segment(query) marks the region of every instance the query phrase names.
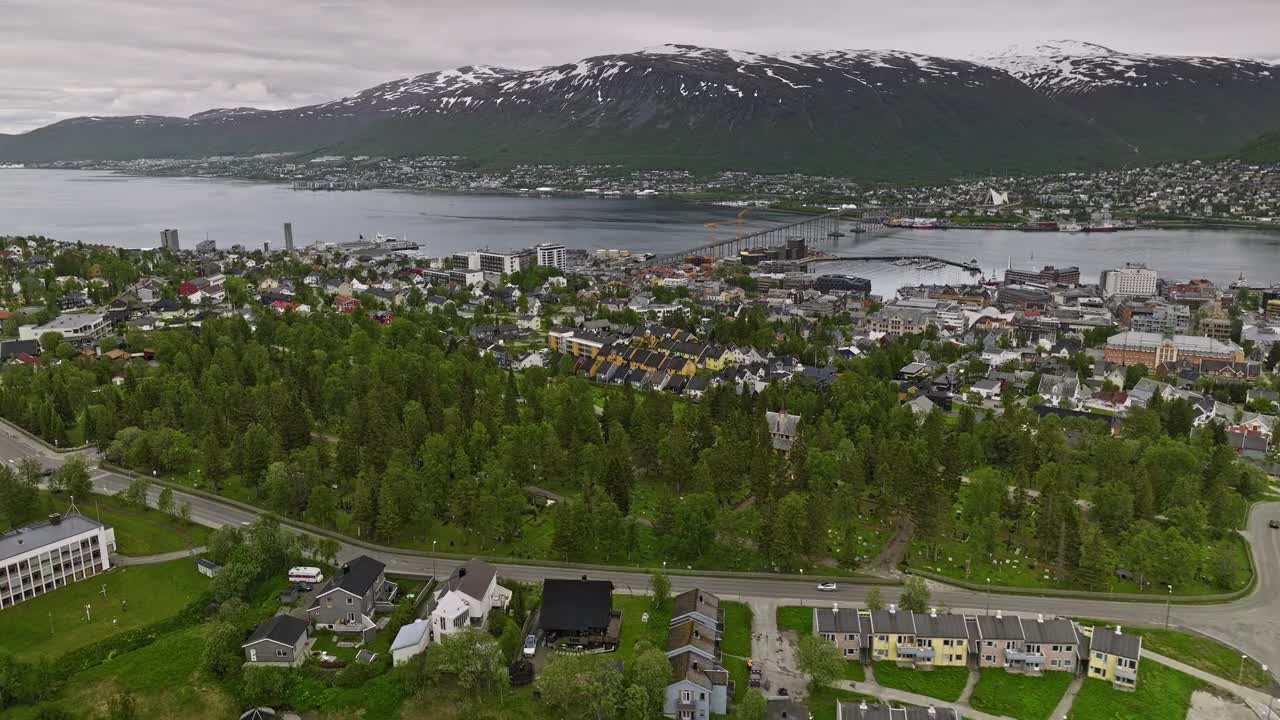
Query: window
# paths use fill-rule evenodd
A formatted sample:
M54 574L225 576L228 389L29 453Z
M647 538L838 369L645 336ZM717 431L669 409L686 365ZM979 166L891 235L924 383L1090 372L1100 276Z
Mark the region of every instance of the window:
M287 651L280 649L276 649L276 656L279 658L286 658L288 655Z
M1006 641L1006 650L1016 650L1016 641Z
M692 695L691 691L687 690L681 690L681 702L688 703L692 701Z
M848 641L852 641L856 640L856 635L852 634L846 634L846 638L844 638Z
M699 700L704 701L706 700L706 693L704 692L700 692L699 695Z
M878 635L876 638L877 641L882 642L887 642L888 640L888 636L886 635Z
M1053 652L1061 652L1063 646L1059 645L1053 645L1051 649L1052 649Z
M857 650L853 648L845 648L845 656L853 656L857 654Z
M984 661L990 663L994 663L996 658L992 655L984 655L983 658Z
M348 597L346 600L346 604L351 605L353 604L353 598Z
M1059 665L1059 660L1055 659L1054 659L1049 663L1054 667L1058 667Z
M1093 652L1093 656L1095 660L1101 661L1105 660L1104 654L1100 652Z

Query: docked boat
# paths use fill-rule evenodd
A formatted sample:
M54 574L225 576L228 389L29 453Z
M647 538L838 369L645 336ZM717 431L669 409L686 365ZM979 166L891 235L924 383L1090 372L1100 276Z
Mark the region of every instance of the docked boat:
M1031 222L1018 225L1018 229L1024 232L1056 232L1060 229L1059 224L1055 221L1039 221L1037 222Z
M1082 230L1086 233L1111 233L1118 232L1121 228L1115 224L1109 223L1101 223L1097 224L1091 224L1083 226Z
M1061 232L1080 232L1083 228L1079 223L1071 222L1060 223L1057 229Z

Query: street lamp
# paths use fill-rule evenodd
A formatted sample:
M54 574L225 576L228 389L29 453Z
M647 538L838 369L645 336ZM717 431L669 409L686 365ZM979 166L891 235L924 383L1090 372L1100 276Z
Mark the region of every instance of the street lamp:
M1171 601L1173 590L1172 585L1168 584L1168 592L1166 606L1166 611L1165 630L1169 629L1170 623Z
M989 615L990 600L991 594L991 580L988 576L986 579L987 592L986 593L986 608L984 612L985 615Z
M1248 656L1245 654L1241 654L1241 661L1238 678L1238 683L1241 684L1243 683L1243 674L1245 663Z
M433 566L433 577L438 583L437 564L437 558L435 557L436 545L439 540L432 540Z

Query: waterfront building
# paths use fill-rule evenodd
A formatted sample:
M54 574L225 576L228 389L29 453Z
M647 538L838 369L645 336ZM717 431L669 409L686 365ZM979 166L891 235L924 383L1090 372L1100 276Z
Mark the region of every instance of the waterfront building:
M1028 283L1052 286L1057 285L1074 286L1079 284L1080 276L1080 269L1075 266L1063 268L1057 268L1048 264L1038 271L1007 268L1004 280L1005 284L1024 284Z
M1117 295L1139 297L1150 297L1156 295L1158 277L1157 272L1148 268L1143 264L1127 263L1123 268L1113 269L1103 271L1100 277L1100 285L1104 296L1109 297Z
M294 252L294 242L291 222L286 222L283 226L285 248L286 252Z
M820 292L826 293L834 291L853 292L860 292L866 295L871 294L871 280L847 274L825 274L817 277L814 282L814 289Z
M1141 364L1153 368L1163 363L1176 363L1182 359L1197 363L1206 360L1233 362L1244 362L1244 353L1242 348L1234 343L1201 336L1181 335L1165 335L1154 333L1129 331L1117 334L1108 339L1104 352L1104 359L1108 362L1122 365Z
M545 243L539 245L535 248L536 252L536 260L537 264L542 266L553 267L563 272L567 271L568 265L566 248L563 244L553 243Z
M46 521L21 527L0 535L0 610L74 582L89 578L110 569L109 553L115 550L115 530L73 511L64 514L52 514Z
M161 233L162 248L176 254L180 249L179 242L179 233L177 229L164 229Z

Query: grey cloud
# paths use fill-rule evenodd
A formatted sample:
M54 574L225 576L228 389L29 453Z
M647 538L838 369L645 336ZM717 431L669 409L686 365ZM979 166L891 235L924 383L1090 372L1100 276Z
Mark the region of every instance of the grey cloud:
M1077 0L1071 3L931 0L895 4L862 0L630 0L566 0L536 4L509 0L317 2L297 0L5 0L0 18L0 132L18 132L77 115L110 114L187 115L214 107L249 105L276 108L329 100L399 77L468 64L535 67L670 42L759 50L850 48L893 48L965 58L1048 39L1073 38L1131 51L1280 57L1280 41L1273 37L1280 24L1280 4L1272 0L1221 0L1210 5L1183 0Z

